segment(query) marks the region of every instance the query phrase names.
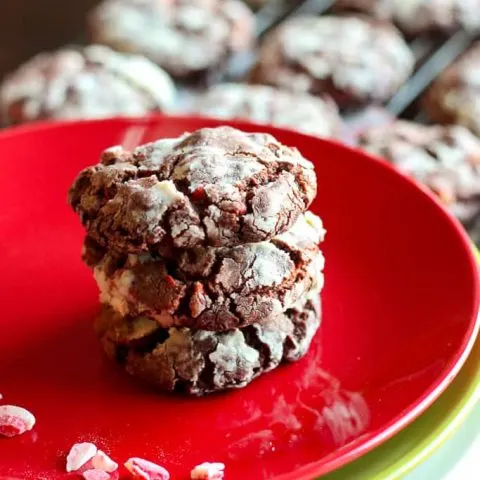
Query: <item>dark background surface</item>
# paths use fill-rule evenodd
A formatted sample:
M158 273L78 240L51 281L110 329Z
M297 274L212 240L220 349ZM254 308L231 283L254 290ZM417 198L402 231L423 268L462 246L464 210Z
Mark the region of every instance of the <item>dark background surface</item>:
M0 77L41 50L52 49L82 38L84 28L86 12L100 0L0 0Z

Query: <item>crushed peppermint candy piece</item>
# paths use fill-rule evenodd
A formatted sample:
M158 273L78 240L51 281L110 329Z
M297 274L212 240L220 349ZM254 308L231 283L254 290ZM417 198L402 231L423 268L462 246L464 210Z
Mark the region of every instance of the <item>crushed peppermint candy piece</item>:
M92 465L94 469L101 470L108 473L111 473L118 469L118 464L114 461L106 454L102 450L98 450L94 457L92 459Z
M3 396L0 392L0 401L3 400Z
M213 463L205 462L196 466L191 472L190 476L192 480L222 480L224 477L225 464L221 463Z
M170 476L169 472L165 468L161 466L146 460L137 457L133 457L128 459L125 463L125 467L130 473L134 479L151 480L169 480Z
M69 472L77 471L88 462L95 456L97 452L97 448L93 443L86 442L74 444L71 448L67 456L66 471Z
M85 471L82 475L85 480L110 480L110 475L106 472L102 470L96 469L90 469Z
M33 414L27 410L21 407L9 405L2 405L0 408L0 435L11 437L22 434L32 429L35 424L36 420Z

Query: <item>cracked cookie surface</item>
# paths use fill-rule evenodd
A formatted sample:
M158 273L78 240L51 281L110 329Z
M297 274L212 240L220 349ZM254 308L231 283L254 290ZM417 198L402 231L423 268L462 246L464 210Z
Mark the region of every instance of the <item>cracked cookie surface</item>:
M170 260L148 254L138 255L124 255L108 253L90 239L85 242L84 260L93 270L100 292L100 302L109 305L121 315L137 316L144 315L156 320L161 327L180 326L210 330L223 331L255 323L264 324L305 299L307 295L318 295L323 286L324 258L318 247L325 233L320 219L310 212L305 212L290 230L268 241L231 247L211 248L197 248L184 251L175 251Z
M180 392L196 395L201 395L212 392L243 387L261 374L277 367L280 363L296 361L306 353L320 324L320 302L318 296L301 307L289 310L265 325L254 324L246 327L225 332L214 332L184 328L163 329L153 320L146 317L122 317L109 307L105 306L96 321L96 330L105 351L110 358L115 360L130 374L162 390Z
M458 219L468 226L480 213L480 139L464 127L459 125L441 126L428 126L406 121L397 121L392 124L367 130L360 137L360 146L371 152L381 156L396 166L399 170L423 184L435 193Z
M87 234L101 245L114 251L134 253L149 252L161 252L171 246L178 248L192 248L196 246L230 246L267 240L289 229L303 212L307 210L316 195L316 180L313 165L294 148L283 146L271 135L259 133L247 133L228 127L204 128L173 139L163 139L137 148L131 152L119 147L112 147L103 153L100 163L81 171L69 192L69 201L87 230Z
M175 102L176 90L172 80L166 72L145 58L135 55L118 53L105 46L93 45L82 48L66 48L53 52L41 53L25 63L5 78L0 87L0 112L2 124L14 124L43 119L77 119L111 117L120 115L141 116L150 113L170 110Z

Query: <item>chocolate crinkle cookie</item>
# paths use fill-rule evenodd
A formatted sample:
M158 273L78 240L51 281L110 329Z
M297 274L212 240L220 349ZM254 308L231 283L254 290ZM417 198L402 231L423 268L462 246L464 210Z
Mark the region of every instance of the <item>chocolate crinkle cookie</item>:
M427 32L439 32L450 33L459 29L463 29L473 33L480 31L480 0L359 0L337 0L334 4L335 11L353 11L367 13L379 18L392 21L407 35L415 35Z
M480 136L480 42L476 42L463 56L444 71L430 87L423 101L423 105L429 117L432 121L444 124L457 123L467 127Z
M109 45L116 50L143 54L159 65L176 78L190 80L197 80L212 72L223 68L231 55L249 50L253 42L254 17L250 9L240 0L103 0L89 15L89 35L93 42Z
M392 125L383 126L364 132L360 140L362 146L369 151L382 157L394 164L399 170L420 182L437 194L455 216L467 226L480 214L480 139L464 127L456 125L450 126L428 126L406 121L398 121Z
M262 124L284 127L321 137L334 137L340 134L341 121L337 106L329 96L325 95L316 97L307 93L282 90L270 86L227 83L214 86L199 96L191 109L191 113L225 119L233 119L246 120Z
M176 252L171 261L149 255L117 255L104 252L91 240L86 241L83 260L94 269L94 274L101 293L100 302L109 305L121 315L136 316L145 315L153 319L163 327L182 326L198 329L222 331L241 327L254 323L266 323L299 302L308 294L319 294L323 286L323 275L324 259L318 247L325 233L320 219L308 211L290 230L267 242L251 243L233 247L211 248L198 248Z
M312 94L329 93L342 108L348 105L387 101L413 72L414 56L399 32L390 24L367 18L352 16L323 16L321 17L298 17L286 22L278 27L267 36L261 48L258 62L251 73L250 78L253 83L261 83Z
M117 361L128 373L162 390L179 392L198 395L224 390L243 387L260 375L277 367L280 363L296 361L305 354L320 323L320 303L317 297L280 315L267 324L254 324L246 327L225 332L215 332L173 327L169 329L160 328L156 321L146 317L123 317L106 305L96 320L96 330L104 349L109 357Z
M124 253L159 252L164 254L170 248L192 248L196 246L231 246L244 243L267 240L289 229L309 206L316 194L316 179L313 167L296 149L283 146L271 134L247 133L228 127L202 129L173 139L163 139L137 148L131 152L119 147L110 148L103 153L100 163L81 172L71 188L69 195L69 203L79 215L90 237L103 246L111 250Z
M0 113L3 124L13 124L42 119L77 119L106 117L122 115L139 116L154 112L167 111L174 105L176 89L168 74L147 59L137 55L121 54L103 46L94 45L83 48L65 48L55 52L39 54L6 77L0 87Z

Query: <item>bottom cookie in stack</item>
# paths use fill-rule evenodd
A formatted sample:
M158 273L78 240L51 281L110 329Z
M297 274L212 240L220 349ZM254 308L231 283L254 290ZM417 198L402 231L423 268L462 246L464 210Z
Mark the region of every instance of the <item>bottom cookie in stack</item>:
M173 327L168 329L160 327L156 321L144 316L122 316L109 306L104 305L96 321L96 331L108 356L117 362L130 374L162 390L181 392L196 395L243 387L260 375L275 368L283 362L293 362L305 355L320 324L321 316L320 300L317 291L302 305L290 309L264 324L254 324L244 327L222 332Z

